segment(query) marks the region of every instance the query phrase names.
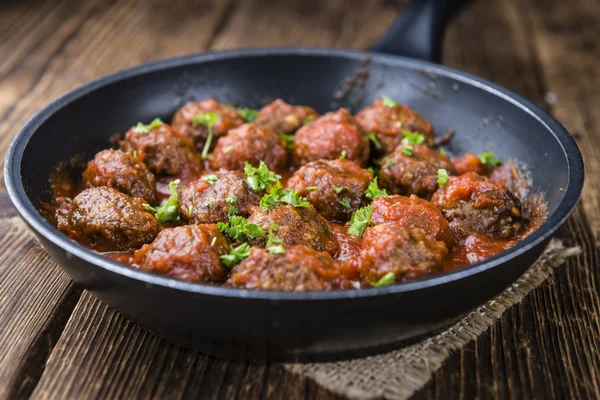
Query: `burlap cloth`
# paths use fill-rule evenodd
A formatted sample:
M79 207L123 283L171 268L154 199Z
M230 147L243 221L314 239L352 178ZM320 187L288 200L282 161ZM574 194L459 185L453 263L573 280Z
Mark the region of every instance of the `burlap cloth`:
M403 348L375 356L339 362L304 364L284 364L285 368L295 373L300 374L315 381L320 385L336 393L355 399L385 398L390 399L406 399L427 383L451 353L475 339L489 328L510 307L521 302L526 295L550 276L555 268L563 264L566 257L577 254L581 251L579 247L566 248L560 240L552 240L542 255L516 282L495 298L473 311L457 323L443 332Z

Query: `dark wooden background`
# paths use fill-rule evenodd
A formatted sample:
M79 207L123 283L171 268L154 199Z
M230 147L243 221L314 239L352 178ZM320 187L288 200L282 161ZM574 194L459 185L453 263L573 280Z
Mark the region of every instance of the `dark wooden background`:
M586 161L587 178L582 201L560 234L570 244L580 244L583 254L570 260L520 304L509 310L488 332L452 356L415 398L600 398L600 313L598 246L600 227L599 186L600 154L600 0L480 0L455 21L446 35L444 64L482 76L526 96L556 116L577 139ZM15 1L0 1L0 154L4 154L13 134L33 113L64 92L101 75L149 61L201 51L256 46L322 46L362 49L375 42L401 11L403 2L378 0L160 1ZM223 361L174 346L141 330L76 287L32 239L9 206L2 179L0 184L0 398L128 398L132 397L273 398L335 398L315 384L275 366Z

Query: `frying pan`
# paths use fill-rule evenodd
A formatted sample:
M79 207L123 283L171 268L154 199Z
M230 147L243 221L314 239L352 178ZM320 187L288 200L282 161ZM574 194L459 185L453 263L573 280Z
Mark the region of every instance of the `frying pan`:
M511 284L536 260L555 231L565 221L578 200L584 179L583 161L574 140L557 121L530 102L512 92L480 78L439 65L442 28L462 2L434 0L418 0L410 4L382 41L369 52L307 48L261 49L205 53L148 64L113 74L81 86L50 104L26 123L13 140L6 158L5 175L9 195L21 216L36 234L44 248L71 277L101 299L146 329L182 345L220 356L259 360L320 360L354 356L395 346L398 342L434 330L488 300ZM432 121L438 133L453 127L458 133L447 148L452 153L493 151L502 159L516 158L527 164L536 190L545 193L550 215L539 229L510 249L474 265L426 279L372 289L342 291L294 293L239 290L185 282L142 271L114 262L73 242L50 225L38 210L50 197L48 174L58 163L80 153L91 158L95 152L107 146L109 136L140 121L149 121L156 117L168 120L181 105L192 99L212 98L249 107L259 107L269 99L280 97L289 102L314 106L321 114L341 105L356 111L384 94L412 107Z

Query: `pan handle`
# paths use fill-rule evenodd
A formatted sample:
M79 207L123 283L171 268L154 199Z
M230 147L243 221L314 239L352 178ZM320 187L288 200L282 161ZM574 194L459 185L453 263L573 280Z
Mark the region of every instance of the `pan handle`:
M380 41L373 46L371 50L377 52L403 56L441 63L442 41L446 25L454 15L473 0L412 0L405 8L400 16Z

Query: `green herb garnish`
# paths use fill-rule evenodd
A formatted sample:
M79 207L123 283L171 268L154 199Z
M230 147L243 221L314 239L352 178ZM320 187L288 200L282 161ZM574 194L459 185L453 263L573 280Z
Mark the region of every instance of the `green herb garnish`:
M230 204L232 204L236 202L237 200L237 196L233 195L226 197L225 201Z
M448 156L447 155L447 153L444 148L439 148L439 150L440 154Z
M372 283L372 286L377 287L389 285L395 282L395 274L391 272L389 272L386 274L376 282Z
M314 117L315 116L311 114L311 115L308 116L303 120L302 125L305 126L309 124L309 123L313 121Z
M171 194L169 198L161 203L161 205L154 208L147 204L143 204L144 208L148 211L156 212L154 213L158 221L163 224L167 222L176 221L179 219L178 209L178 205L179 199L177 191L180 182L179 178L169 183L168 187Z
M226 267L232 268L250 255L251 246L246 243L244 243L235 248L230 244L230 253L225 255L221 255L220 258L223 263Z
M444 186L447 184L449 177L448 173L446 169L438 169L437 172L437 182L440 186Z
M226 154L230 152L234 149L234 146L232 145L227 146L223 151Z
M269 233L267 241L266 246L265 245L266 250L272 254L284 254L285 250L282 244L283 244L283 240L275 237L272 232L273 231L269 231Z
M399 103L391 98L385 95L382 95L382 101L384 106L390 108L392 108L398 105Z
M390 160L387 160L384 166L385 168L389 168L395 164L397 163L392 159L388 159Z
M365 138L369 141L371 141L374 145L376 149L380 150L382 147L376 136L374 132L372 132L365 136Z
M148 134L152 129L157 128L163 125L162 119L156 118L149 124L143 124L142 122L138 122L138 123L135 128L135 132L139 133Z
M308 208L310 204L307 199L299 195L298 191L294 190L287 189L282 192L283 194L279 200L281 203L285 203L291 205L295 207Z
M257 224L250 223L247 218L236 215L230 210L228 217L229 222L221 222L217 223L218 230L226 234L233 239L239 242L245 242L248 238L252 239L257 237L261 237L265 235L265 231L260 228ZM238 210L232 210L236 212Z
M293 146L294 138L295 136L291 134L280 134L280 137L285 141L286 145L288 148L292 148Z
M217 240L217 239L216 235L215 238L214 236L210 244L210 247L214 247L215 244Z
M424 143L425 141L425 136L421 134L416 132L412 132L404 130L402 133L404 137L402 140L402 144L408 144L419 145Z
M351 210L351 206L350 201L348 198L343 198L343 199L338 202L347 210L345 211L347 211Z
M338 187L340 186L333 185L332 188L335 192L337 194L338 194L345 189L342 187Z
M500 159L496 157L495 153L491 152L485 152L479 154L479 159L481 160L482 164L486 166L487 167L494 167L500 165L501 163Z
M405 155L409 157L411 157L413 154L413 148L410 146L404 145L400 147L400 151Z
M250 123L254 121L256 118L260 110L248 108L238 108L238 111L246 122Z
M378 186L378 179L376 176L370 183L367 188L365 192L365 196L371 200L382 197L390 197L385 189L380 189Z
M348 234L356 236L362 236L365 230L369 226L370 222L371 215L374 209L373 205L368 205L361 208L354 212L351 217L350 226L348 230Z
M268 166L261 160L258 168L253 167L250 163L246 162L245 164L244 171L247 176L246 181L249 187L255 191L259 192L265 190L274 183L281 179L281 176L269 170Z
M265 194L261 200L259 205L261 209L268 209L270 210L278 204L287 204L296 207L308 208L310 205L306 198L299 195L297 190L283 189L281 183L278 182L270 188L268 193Z
M195 116L192 121L195 124L201 124L207 126L208 130L208 134L207 139L204 145L202 153L202 159L208 159L208 153L212 144L213 136L213 126L220 121L220 116L213 112L207 112L205 113L200 113Z
M339 157L340 160L344 160L345 159L347 155L347 151L345 149L343 150L342 151Z
M211 185L213 185L217 182L219 178L218 176L213 174L214 175L207 175L202 177L202 181L203 180L207 182Z

